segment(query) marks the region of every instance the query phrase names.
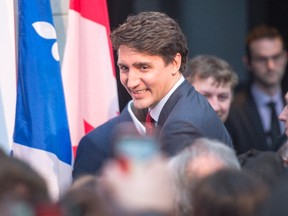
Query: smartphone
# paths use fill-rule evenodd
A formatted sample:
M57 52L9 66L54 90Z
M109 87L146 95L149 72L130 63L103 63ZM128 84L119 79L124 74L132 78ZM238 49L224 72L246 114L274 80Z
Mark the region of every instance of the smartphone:
M131 170L136 168L137 167L142 167L148 162L158 155L159 152L158 149L159 148L155 139L156 138L145 136L137 136L127 135L122 137L118 140L118 141L115 146L115 155L121 166L124 171L131 171Z

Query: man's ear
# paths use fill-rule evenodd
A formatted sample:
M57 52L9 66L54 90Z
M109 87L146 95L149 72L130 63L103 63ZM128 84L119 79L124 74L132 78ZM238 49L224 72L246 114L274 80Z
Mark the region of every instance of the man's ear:
M172 64L173 68L172 73L172 75L174 75L179 72L180 66L181 68L181 63L182 57L180 53L176 53L176 55L175 55L173 60L171 64Z

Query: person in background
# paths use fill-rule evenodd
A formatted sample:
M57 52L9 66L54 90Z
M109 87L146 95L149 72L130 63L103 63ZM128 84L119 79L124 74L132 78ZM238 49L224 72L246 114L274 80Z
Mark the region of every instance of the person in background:
M193 207L191 203L190 196L190 189L194 187L201 179L221 169L234 169L239 170L240 166L239 162L233 149L218 141L205 138L200 138L195 140L193 144L183 150L177 155L171 158L168 164L168 166L174 180L175 188L175 198L176 196L175 205L177 215L191 215L193 211Z
M69 189L60 199L58 202L59 206L63 209L63 216L72 216L70 215L77 216L110 216L114 215L114 212L116 208L113 203L109 201L105 195L101 192L98 180L94 175L83 175L76 180L75 180Z
M260 216L264 208L264 204L269 194L266 186L258 177L253 175L250 173L238 170L219 170L219 171L201 180L191 191L191 201L194 207L194 213L189 215L202 216L228 216Z
M231 107L229 115L225 125L230 134L236 151L240 154L254 148L261 151L271 150L275 151L275 144L279 136L284 130L284 124L279 121L277 117L284 108L283 97L281 86L281 81L285 72L285 68L287 63L287 53L284 48L284 43L282 35L275 28L268 26L262 25L253 29L248 35L246 41L246 55L244 61L250 73L252 79L247 88L244 88L235 94Z
M238 155L238 158L243 169L248 170L252 172L261 178L263 182L267 184L270 188L278 184L278 180L287 174L288 154L288 145L287 140L288 130L287 132L288 124L288 93L286 93L285 98L286 104L283 110L279 115L279 119L285 123L285 131L281 137L281 140L279 140L279 146L277 152L271 151L261 151L254 149L252 149L242 154Z
M59 208L54 203L49 194L47 184L43 177L27 163L19 159L12 157L7 156L1 149L0 151L0 209L1 215L25 215L29 216L36 215L41 215L40 212L43 213L59 212ZM60 214L52 214L56 216Z
M128 104L128 111L132 117L135 129L141 134L145 133L154 135L159 142L159 149L168 156L172 156L176 154L184 148L192 143L196 138L205 137L217 139L232 147L232 143L229 135L223 124L205 98L194 89L185 79L182 74L185 69L188 55L188 48L186 39L178 23L170 17L163 13L157 12L143 12L137 15L129 16L126 21L112 32L111 36L113 47L117 51L118 59L117 63L120 71L120 81L132 98L132 102ZM112 157L112 145L111 128L115 128L114 125L118 124L122 114L122 112L119 117L105 123L83 137L78 146L73 173L74 178L80 174L94 174L101 169L104 161ZM143 115L135 114L135 110L145 113ZM193 107L192 112L186 107ZM146 116L147 118L142 119L138 116ZM156 130L156 134L152 132Z
M288 185L287 183L288 179L288 175L287 175L283 177L283 178L279 180L271 192L271 194L268 198L263 210L261 216L286 216L288 211L287 198L288 200Z
M229 113L230 107L233 97L234 89L238 82L238 77L230 65L224 60L218 57L210 55L199 55L189 60L187 69L184 74L185 78L194 86L196 90L206 97L210 104L213 108L221 120L225 122L227 118Z
M287 174L287 169L284 167L283 160L280 155L276 152L272 151L261 151L254 149L252 149L242 154L238 155L238 158L242 168L242 170L246 170L256 175L270 188L272 188L276 183L277 185L278 180Z

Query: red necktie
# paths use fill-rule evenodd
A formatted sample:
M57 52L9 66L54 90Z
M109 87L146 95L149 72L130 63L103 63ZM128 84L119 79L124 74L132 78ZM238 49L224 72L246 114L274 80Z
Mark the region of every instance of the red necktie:
M155 122L153 118L151 116L149 111L146 116L146 120L145 124L146 132L147 135L152 135L154 131L155 126L154 124Z

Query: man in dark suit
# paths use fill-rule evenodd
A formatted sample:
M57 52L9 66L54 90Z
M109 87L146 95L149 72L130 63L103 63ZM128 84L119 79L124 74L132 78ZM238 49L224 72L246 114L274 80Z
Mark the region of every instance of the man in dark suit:
M175 155L181 150L192 143L196 138L205 137L217 139L232 147L230 137L223 124L207 100L192 87L182 76L188 56L188 51L186 39L178 24L173 19L162 13L156 12L144 12L137 15L128 17L127 21L112 32L111 36L113 47L118 51L118 65L120 72L120 79L122 84L131 96L132 100L121 114L121 115L97 128L81 140L78 149L75 162L73 174L74 178L85 173L95 173L99 172L105 160L113 156L112 145L114 137L110 135L111 131L121 122L126 121L132 122L139 134L146 134L146 129L139 113L144 113L144 117L148 113L153 119L154 126L157 127L156 137L159 142L161 150L169 156Z
M92 174L96 173L98 174L104 163L108 158L112 157L112 148L113 138L111 135L116 128L116 126L122 123L129 122L133 122L126 107L119 116L112 119L106 123L100 126L93 130L82 138L78 146L77 151L73 172L73 177L74 179L82 175L87 174Z
M262 151L269 150L276 150L275 146L278 136L284 131L284 125L276 118L284 108L283 99L283 94L281 90L281 81L285 72L285 68L287 63L287 54L284 48L284 42L282 36L275 28L267 26L259 26L254 29L248 34L246 42L246 52L247 56L244 59L250 73L252 79L247 88L245 88L237 93L232 104L229 116L225 124L231 136L236 152L240 154L254 148Z

